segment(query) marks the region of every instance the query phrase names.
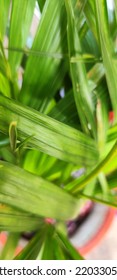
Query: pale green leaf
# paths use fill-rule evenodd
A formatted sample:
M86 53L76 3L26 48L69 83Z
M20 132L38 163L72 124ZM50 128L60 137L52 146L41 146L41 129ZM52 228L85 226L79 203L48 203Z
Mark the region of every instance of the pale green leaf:
M3 39L6 32L6 29L8 21L8 15L10 3L10 0L0 0L0 40Z
M0 72L0 92L4 94L5 96L10 97L11 93L10 95L11 89L10 88L10 84L7 77L3 76L2 72L1 74Z
M34 11L35 4L35 0L31 1L27 0L19 0L21 1L12 0L12 6L10 23L10 27L9 44L9 62L11 67L12 73L13 74L17 69L21 61L22 55L22 53L15 51L11 51L10 48L24 48L26 43L27 37L28 36L31 23Z
M43 220L40 218L36 216L30 214L26 212L16 210L15 208L10 207L3 204L0 204L0 231L18 232L32 231L36 230L41 226L39 225L43 224Z
M51 183L20 168L16 166L10 164L0 160L0 202L10 205L24 211L40 216L49 217L62 220L66 220L70 218L74 218L78 213L80 206L79 202L71 195L62 189Z

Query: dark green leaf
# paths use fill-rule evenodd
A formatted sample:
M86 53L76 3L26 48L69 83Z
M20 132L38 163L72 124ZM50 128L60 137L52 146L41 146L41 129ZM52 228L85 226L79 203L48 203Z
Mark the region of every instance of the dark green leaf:
M46 0L37 0L37 1L39 5L40 11L42 12L44 5Z
M57 232L58 235L63 244L68 251L69 255L70 255L70 259L77 260L83 260L83 258L76 250L70 242L67 237L62 234L63 233Z
M41 228L39 232L34 236L28 244L15 258L15 260L34 260L36 259L43 244L45 235L45 228Z

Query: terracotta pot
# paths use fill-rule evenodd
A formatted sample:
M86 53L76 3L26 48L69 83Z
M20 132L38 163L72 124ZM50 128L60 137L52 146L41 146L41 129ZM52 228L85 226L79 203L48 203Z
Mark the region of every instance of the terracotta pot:
M107 231L110 227L116 212L117 211L113 208L109 207L105 205L95 204L93 210L84 222L80 226L73 236L70 239L71 242L84 257L88 253L99 244L99 243L104 237Z

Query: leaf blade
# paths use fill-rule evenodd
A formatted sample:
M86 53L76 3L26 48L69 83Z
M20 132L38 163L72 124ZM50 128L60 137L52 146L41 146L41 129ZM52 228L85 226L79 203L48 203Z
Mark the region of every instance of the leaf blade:
M21 61L22 55L22 53L10 51L10 48L24 48L24 47L26 43L27 37L32 19L35 5L35 0L34 1L30 1L26 0L25 1L21 0L19 1L15 1L13 0L12 3L12 7L10 23L10 27L9 46L9 61L11 68L12 73L14 76L14 73L17 69Z
M15 120L17 123L17 132L18 136L22 140L32 135L29 141L29 145L33 148L39 149L41 151L56 157L65 161L71 162L75 164L81 164L86 166L87 164L91 166L94 164L96 155L98 158L98 151L97 153L95 142L90 138L81 132L55 120L43 114L39 113L34 110L24 106L20 104L13 100L6 98L1 95L0 98L1 111L0 112L0 119L1 121L0 126L1 131L7 134L7 130L10 122Z
M115 114L115 123L117 120L117 105L116 107L117 101L117 85L116 81L117 73L117 62L115 58L114 57L114 47L109 30L109 26L107 10L107 5L105 0L101 0L99 4L99 0L95 0L95 11L96 15L98 32L100 41L102 54L103 62L105 68L105 72L111 100L112 104Z
M22 89L20 95L20 99L23 103L43 112L46 108L46 107L50 100L54 95L61 85L66 72L66 62L60 60L52 57L54 53L58 53L63 54L63 51L66 47L66 42L65 38L66 30L66 20L65 11L62 0L57 1L55 0L52 1L48 0L45 3L38 29L35 37L33 45L31 50L34 51L38 50L42 55L42 56L37 57L29 55L27 62L23 82ZM32 91L33 93L33 103L32 100ZM46 54L44 57L42 53ZM28 79L30 75L30 80ZM45 34L45 36L42 35Z
M71 1L65 0L68 22L68 30L67 34L68 38L68 43L69 55L70 65L71 75L74 93L74 97L76 104L77 109L83 129L89 134L88 123L91 125L91 128L93 136L96 136L96 127L94 115L94 106L91 98L90 89L88 83L85 66L83 62L79 60L78 62L74 63L72 63L71 58L72 60L72 56L77 57L77 53L82 60L82 52L79 35L78 34L75 23L74 11L73 10Z
M80 209L80 205L78 201L71 195L66 192L62 189L51 183L22 169L18 167L2 161L0 163L0 201L11 206L26 212L34 214L38 216L49 217L56 219L66 220L73 216L76 216L78 209Z

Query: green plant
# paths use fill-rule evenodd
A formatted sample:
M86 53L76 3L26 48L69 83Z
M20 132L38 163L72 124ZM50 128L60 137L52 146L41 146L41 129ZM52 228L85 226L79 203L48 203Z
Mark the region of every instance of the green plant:
M117 185L117 87L116 79L117 75L117 59L116 55L117 43L117 1L115 0L115 8L111 11L106 0L37 0L41 13L41 17L31 49L26 46L36 3L36 0L0 0L0 125L0 221L0 230L10 232L6 246L1 255L1 259L14 258L14 251L22 232L27 231L36 231L37 233L23 250L15 259L83 259L68 241L66 229L66 221L75 218L79 213L80 209L87 199L117 207L117 196L114 190ZM71 173L83 167L85 171L81 177L74 179ZM109 114L111 110L114 114L114 122L109 125ZM46 218L54 219L52 224L46 223ZM60 94L61 89L64 89L64 99Z

